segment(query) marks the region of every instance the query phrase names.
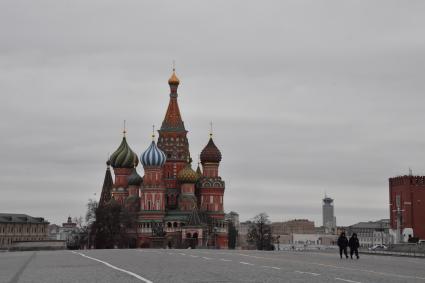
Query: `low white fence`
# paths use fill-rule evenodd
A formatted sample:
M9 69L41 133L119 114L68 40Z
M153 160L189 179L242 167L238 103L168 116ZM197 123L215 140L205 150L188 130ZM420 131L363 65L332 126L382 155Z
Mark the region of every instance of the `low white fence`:
M10 251L21 251L42 250L61 250L66 249L66 242L61 240L48 240L44 241L31 241L13 242L11 246L9 248Z

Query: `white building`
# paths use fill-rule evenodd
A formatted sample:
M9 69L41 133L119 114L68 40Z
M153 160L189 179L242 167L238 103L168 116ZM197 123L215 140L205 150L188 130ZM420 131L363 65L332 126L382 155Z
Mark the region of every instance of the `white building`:
M54 240L60 240L64 241L68 243L74 240L73 238L73 234L78 234L79 230L76 223L72 222L72 221L71 217L68 217L67 222L62 224L62 227L59 226L55 224L51 225L49 225L49 239Z
M383 219L378 221L360 222L355 224L348 227L347 232L347 237L350 237L353 233L357 233L359 241L361 247L370 247L378 244L382 244L387 245L392 243L392 237L389 232L390 224L389 219Z

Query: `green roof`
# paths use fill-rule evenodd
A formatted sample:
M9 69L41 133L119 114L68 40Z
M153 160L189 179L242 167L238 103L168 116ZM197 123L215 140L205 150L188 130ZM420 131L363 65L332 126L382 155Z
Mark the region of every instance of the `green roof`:
M188 215L168 215L166 216L165 216L164 220L167 221L179 220L180 221L187 221L188 219Z

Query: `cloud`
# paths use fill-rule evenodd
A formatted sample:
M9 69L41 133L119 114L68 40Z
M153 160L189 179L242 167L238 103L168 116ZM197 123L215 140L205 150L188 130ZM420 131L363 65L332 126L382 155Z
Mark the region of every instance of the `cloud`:
M373 3L296 1L257 3L218 1L207 5L194 1L142 3L131 1L72 1L39 1L35 3L4 0L0 5L0 131L0 185L3 195L0 205L3 212L20 212L48 218L52 222L61 223L69 216L84 215L87 200L99 196L105 170L106 156L117 148L121 140L122 120L127 120L129 145L139 154L148 146L151 124L161 125L168 101L168 80L172 59L177 60L177 71L182 83L179 88L180 108L187 128L192 155L196 156L207 142L209 122L214 121L215 142L224 153L220 171L226 181L225 209L241 212L241 219L248 219L258 212L267 211L273 219L306 218L321 222L321 199L325 191L334 198L338 223L344 225L364 220L388 217L388 177L406 173L409 166L420 175L425 172L424 157L425 135L422 130L424 95L425 52L423 3L402 3L395 1L378 1Z

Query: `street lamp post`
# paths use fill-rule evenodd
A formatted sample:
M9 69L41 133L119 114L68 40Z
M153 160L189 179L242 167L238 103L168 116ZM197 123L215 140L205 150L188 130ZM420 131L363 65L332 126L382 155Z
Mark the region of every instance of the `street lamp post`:
M88 232L87 243L87 249L90 249L90 234L91 230L89 226L88 228Z
M384 238L383 240L384 235L384 231L383 224L381 221L380 225L381 231L381 245L385 244L384 243Z
M214 227L213 231L214 229L214 248L217 249L217 234L218 228L216 227Z
M280 252L280 235L277 236L278 252L279 250Z

